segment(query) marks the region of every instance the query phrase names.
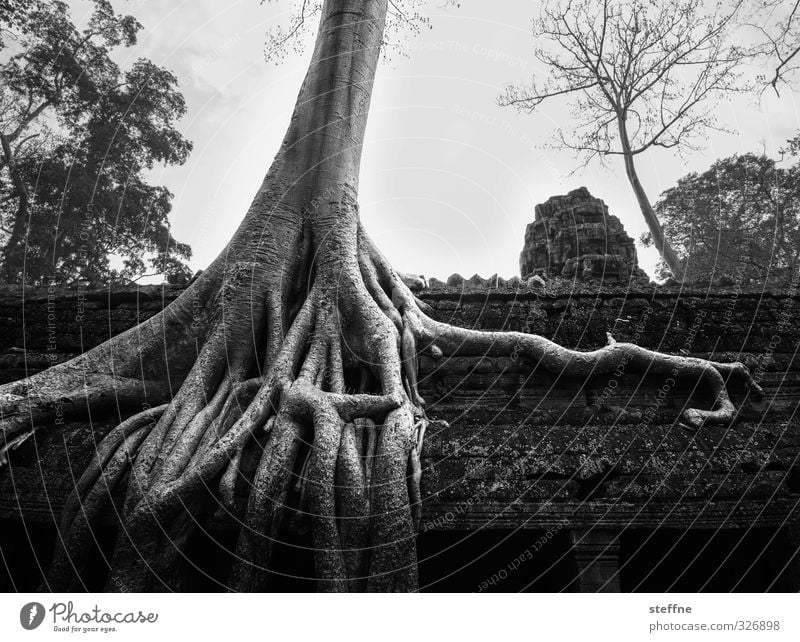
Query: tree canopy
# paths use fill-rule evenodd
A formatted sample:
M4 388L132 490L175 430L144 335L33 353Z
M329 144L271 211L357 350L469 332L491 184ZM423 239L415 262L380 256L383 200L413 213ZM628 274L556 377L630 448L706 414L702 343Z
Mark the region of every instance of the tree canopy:
M64 420L107 413L126 418L92 446L96 453L63 505L57 541L45 586L60 591L83 588L96 528L115 492L125 490L124 504L114 504L119 526L106 580L109 591L181 590L189 545L213 510L228 512L240 526L227 585L234 591L260 591L270 586L282 542L314 556L314 570L320 591L415 591L419 589L416 543L422 512L421 457L430 420L418 387L419 359L518 358L555 376L586 379L622 370L707 384L712 407L682 409L682 420L692 427L730 423L738 414L725 386L736 376L758 396L763 392L742 362L724 363L656 352L609 338L606 346L586 352L568 349L534 333L470 329L436 320L425 303L417 299L370 238L359 219L358 181L374 79L384 42L390 0L324 0L314 49L285 137L237 231L219 256L166 309L76 358L0 388L0 462L39 430L68 429ZM310 526L311 548L300 539Z
M795 274L800 256L800 163L783 169L765 155L745 154L719 160L703 173L691 173L680 179L676 185L662 194L656 206L667 237L685 261L689 280L714 280L722 276L731 277L740 284L752 280L787 284L791 274ZM667 276L663 264L660 275Z
M193 147L175 127L187 109L174 74L141 57L124 71L111 58L115 48L135 46L141 26L133 16L116 14L108 0L95 0L92 14L85 28L75 26L65 2L44 0L17 7L3 44L6 57L0 69L3 94L0 103L0 136L4 145L0 165L0 218L2 222L2 276L6 282L63 282L79 278L92 281L141 276L148 267L158 274L187 274L190 248L172 238L169 219L172 195L167 188L150 184L146 173L157 163L182 164Z

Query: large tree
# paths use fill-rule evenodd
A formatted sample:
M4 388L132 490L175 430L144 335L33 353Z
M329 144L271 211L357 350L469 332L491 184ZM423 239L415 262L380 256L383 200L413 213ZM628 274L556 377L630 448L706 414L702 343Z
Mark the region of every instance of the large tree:
M719 160L703 173L691 173L681 178L676 185L663 193L655 207L664 225L665 234L686 264L687 280L712 280L725 275L740 283L752 280L763 282L768 280L789 285L800 261L800 166L779 167L774 160L762 155L747 154Z
M17 26L26 21L26 5L29 3L24 0L0 0L0 24L10 28ZM0 37L0 47L2 44L2 40ZM31 0L30 4L33 4L34 0Z
M575 128L557 131L557 146L577 152L587 163L594 158L621 157L629 181L655 245L674 278L682 278L682 262L668 242L636 169L636 158L658 147L679 152L692 149L716 124L715 101L722 93L739 88L736 70L747 58L747 52L732 42L731 38L743 0L711 6L695 0L601 0L545 0L539 18L534 22L535 54L546 70L546 80L534 78L532 82L508 86L499 103L532 113L544 102L560 98L570 99Z
M150 590L177 586L176 562L204 506L211 500L231 507L235 479L245 471L245 452L256 453L258 464L247 486L249 494L230 585L237 590L263 589L291 487L299 481L305 503L294 507L310 514L317 577L322 590L414 590L417 586L415 540L420 501L420 454L428 418L417 390L417 358L423 351L438 359L459 355L517 355L548 371L580 376L607 373L618 367L704 381L713 393L713 408L686 410L682 419L693 426L730 422L736 413L725 386L729 376L739 376L759 391L744 365L662 354L615 342L590 352L572 351L533 334L488 332L451 326L431 319L367 235L358 218L358 173L373 83L384 37L389 0L324 0L314 50L284 139L240 226L218 258L165 311L71 361L1 388L3 449L7 451L58 419L123 408L121 423L106 436L64 508L61 525L62 541L50 571L48 587L61 590L74 586L92 542L91 529L111 490L127 478L126 496L108 584L110 590Z
M134 47L141 26L132 16L116 14L107 0L93 0L93 12L84 29L75 26L66 4L57 0L39 0L18 6L8 15L11 28L0 40L8 55L0 68L0 143L0 216L3 234L0 255L0 275L6 283L68 282L78 278L100 283L116 276L142 276L149 266L154 273L188 273L184 260L190 256L190 247L175 240L170 231L171 194L165 187L149 184L147 173L156 163L177 164L184 163L192 146L175 127L186 109L173 74L142 58L123 71L111 58L116 47ZM122 266L118 268L110 261L114 255Z

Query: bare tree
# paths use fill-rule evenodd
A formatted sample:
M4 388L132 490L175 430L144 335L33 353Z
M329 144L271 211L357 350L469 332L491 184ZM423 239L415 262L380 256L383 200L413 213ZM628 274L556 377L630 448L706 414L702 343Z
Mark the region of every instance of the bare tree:
M731 44L729 37L742 2L735 2L729 9L707 11L695 0L607 0L547 1L533 27L537 42L536 57L550 73L544 83L535 78L529 84L511 85L500 98L500 104L531 113L545 101L563 97L571 100L571 112L577 126L566 133L560 128L555 136L558 147L576 151L588 163L593 157L622 156L626 173L658 251L674 276L679 279L682 272L680 259L669 245L636 170L635 158L653 148L673 149L682 152L695 148L711 128L718 127L714 111L720 93L743 88L736 70L746 57L744 50Z
M759 390L744 365L663 354L616 342L589 352L569 350L535 334L488 332L452 326L432 319L367 235L358 218L358 174L373 83L382 47L389 4L388 0L324 0L313 55L282 144L238 230L216 260L164 311L75 359L18 382L0 387L0 453L9 454L32 434L72 417L120 412L121 423L105 436L63 510L59 542L46 585L53 590L80 587L95 524L113 489L124 486L126 494L107 587L111 590L138 591L180 587L179 560L207 505L221 506L242 520L230 585L236 590L262 590L266 585L277 536L288 515L305 516L310 522L319 587L328 590L413 590L417 588L415 537L420 515L420 455L428 419L417 389L418 354L425 353L435 359L465 355L515 355L549 371L586 378L619 368L705 381L714 397L711 409L688 408L682 416L691 426L730 422L737 413L725 385L733 374ZM239 476L245 477L246 509L238 513L234 502Z
M755 59L761 61L771 71L763 76L763 86L770 87L779 95L779 85L788 83L800 67L800 0L753 0L743 24L757 31L757 38L753 51Z

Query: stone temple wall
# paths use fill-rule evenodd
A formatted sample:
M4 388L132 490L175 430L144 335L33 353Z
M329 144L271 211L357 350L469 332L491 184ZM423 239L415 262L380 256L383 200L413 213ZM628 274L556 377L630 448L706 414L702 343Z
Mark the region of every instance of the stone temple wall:
M693 381L670 382L663 377L622 372L579 381L547 373L518 357L420 360L420 385L432 418L447 421L430 426L423 454L423 514L420 550L442 555L452 547L436 544L449 533L476 541L488 538L487 550L514 534L553 532L579 569L578 589L620 589L645 562L633 562L642 533L699 533L705 541L735 533L767 533L779 553L765 555L765 564L788 566L786 551L797 550L800 519L800 424L796 412L800 398L800 324L800 296L735 288L683 290L641 284L637 287L565 287L553 282L544 287L475 289L441 287L418 292L439 320L468 327L538 333L568 347L589 350L604 346L609 331L620 341L630 341L660 351L748 362L767 392L765 399L755 400L739 384L732 384L734 401L741 410L733 427L708 427L694 433L678 421L686 403L708 408L712 402L703 386ZM0 370L5 381L29 374L74 355L156 313L180 293L180 286L147 287L129 291L5 293L0 302ZM11 470L0 473L0 519L4 523L53 524L71 487L73 471L82 469L95 443L119 420L116 416L95 418L44 430L12 455ZM231 532L233 520L215 514L208 516L211 532ZM781 582L770 587L793 586L780 572ZM422 556L421 573L432 567ZM474 586L454 590L479 590L480 576ZM437 579L441 591L452 586Z

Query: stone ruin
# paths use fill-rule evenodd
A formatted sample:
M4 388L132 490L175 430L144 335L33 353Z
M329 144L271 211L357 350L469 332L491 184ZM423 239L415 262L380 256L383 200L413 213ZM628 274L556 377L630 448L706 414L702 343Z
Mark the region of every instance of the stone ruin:
M641 278L633 242L602 202L583 188L536 206L536 220L528 226L521 262L524 280L452 276L446 282L406 274L430 316L466 328L533 332L575 349L592 350L605 344L607 335L651 349L721 360L742 359L756 372L767 396L757 403L740 384L730 390L739 412L734 427L705 427L696 433L683 426L679 416L688 403L710 406L714 401L699 382L681 381L672 386L665 374L624 372L580 378L556 375L514 356L465 355L444 359L419 356L419 390L442 423L429 432L422 455L422 519L418 541L420 586L427 591L646 591L799 591L800 587L800 363L800 324L776 324L775 320L800 318L800 295L795 290L664 288ZM74 472L88 465L98 439L119 424L118 410L90 420L72 418L41 432L14 451L0 477L0 592L37 590L53 549L60 513L75 484ZM166 285L72 291L0 289L0 382L16 380L66 360L158 313L182 292L184 285ZM225 585L247 496L240 491L233 512L207 511L187 553L185 591L219 591ZM309 533L306 548L284 544L272 590L313 590L313 564L306 558L312 544ZM94 566L83 578L87 590L102 591L105 581L101 553L116 536L114 527L125 493L115 491L102 519ZM549 543L526 558L538 541ZM545 291L534 281L550 278Z
M586 280L619 281L640 280L649 281L647 274L639 267L634 240L626 233L622 224L616 216L610 215L604 201L591 195L587 188L581 187L564 195L554 196L535 207L535 220L527 226L520 261L521 278L526 279L536 275L546 278L562 278Z
M800 323L779 328L776 319L800 319L800 294L794 291L671 289L640 281L626 288L581 288L463 291L459 288L423 289L418 294L434 319L468 328L535 332L574 349L590 350L605 345L607 333L650 349L728 360L739 357L757 371L767 397L755 403L741 384L730 389L739 412L734 427L710 426L694 433L681 425L679 417L687 402L710 407L713 401L704 386L690 380L667 384L667 374L610 373L586 379L556 375L524 359L480 354L441 359L419 356L419 387L435 419L449 422L428 430L422 455L422 519L418 541L420 585L426 591L647 591L800 591L800 379ZM36 590L49 563L62 507L94 453L97 441L136 408L116 407L88 421L73 417L38 434L13 451L9 467L0 470L0 592ZM64 361L158 313L181 293L183 286L167 285L91 291L0 290L0 382L18 379ZM244 509L248 480L241 478L234 513L212 510L205 513L187 551L185 590L223 591ZM306 557L313 544L308 533L305 548L278 542L281 564L271 590L313 590L313 562ZM84 577L88 591L104 589L103 553L116 537L114 526L126 494L120 485L103 514L92 569ZM485 584L502 569L502 581ZM544 537L547 544L539 550L531 548Z

